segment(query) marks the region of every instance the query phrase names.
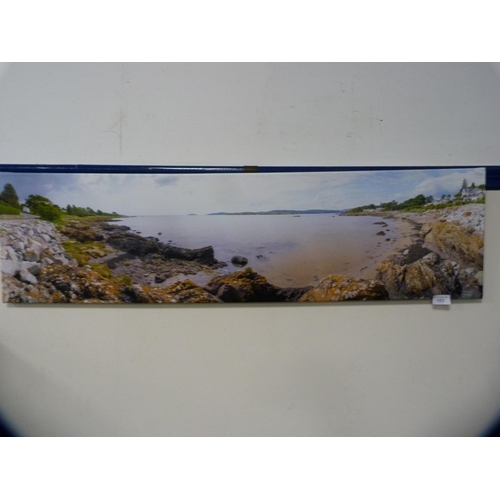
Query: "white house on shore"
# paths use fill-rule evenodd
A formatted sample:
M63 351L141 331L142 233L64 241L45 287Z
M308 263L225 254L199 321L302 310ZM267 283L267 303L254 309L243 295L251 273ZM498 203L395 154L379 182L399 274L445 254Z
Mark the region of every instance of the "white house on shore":
M481 198L484 194L482 190L478 188L474 187L467 187L462 189L462 200L465 201L476 201Z

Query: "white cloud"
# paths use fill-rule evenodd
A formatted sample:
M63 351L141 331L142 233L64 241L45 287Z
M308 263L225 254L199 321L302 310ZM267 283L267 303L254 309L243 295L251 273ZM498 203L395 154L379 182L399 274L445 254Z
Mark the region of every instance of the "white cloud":
M466 179L469 184L475 183L477 185L485 183L485 169L479 169L443 171L442 175L436 178L432 177L428 177L417 185L413 192L415 196L421 193L427 195L440 196L443 194L453 194L459 191L462 185L463 180Z
M150 215L195 213L202 214L213 212L263 211L277 209L339 209L372 203L394 200L400 201L420 194L439 196L443 193L457 192L464 178L470 183L480 184L484 182L484 169L449 170L365 171L258 174L159 174L73 174L40 176L41 193L63 207L69 204L131 215Z

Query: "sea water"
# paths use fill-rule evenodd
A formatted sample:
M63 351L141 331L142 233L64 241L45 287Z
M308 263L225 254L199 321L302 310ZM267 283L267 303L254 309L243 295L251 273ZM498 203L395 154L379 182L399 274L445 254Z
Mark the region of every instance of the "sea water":
M302 215L221 215L159 216L140 216L121 219L118 223L126 225L143 236L157 237L161 242L192 249L210 246L214 248L215 258L228 264L224 272L233 272L242 268L231 265L231 258L235 255L241 255L249 260L246 266L263 275L273 284L284 287L313 285L329 274L338 274L356 277L373 277L373 262L389 251L399 234L394 220L371 216L344 216L328 214ZM387 226L380 225L376 222L384 222ZM385 235L377 235L382 230Z

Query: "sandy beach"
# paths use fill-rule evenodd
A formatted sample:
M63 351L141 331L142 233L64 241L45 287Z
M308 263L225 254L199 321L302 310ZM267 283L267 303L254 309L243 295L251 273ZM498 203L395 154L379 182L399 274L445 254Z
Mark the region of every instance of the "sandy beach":
M391 247L387 250L381 252L375 247L372 253L368 255L366 264L360 268L358 273L353 276L365 279L376 279L377 269L380 262L396 254L402 253L404 251L417 241L419 232L418 226L413 222L407 219L389 217L396 222L398 237L393 239L391 243Z

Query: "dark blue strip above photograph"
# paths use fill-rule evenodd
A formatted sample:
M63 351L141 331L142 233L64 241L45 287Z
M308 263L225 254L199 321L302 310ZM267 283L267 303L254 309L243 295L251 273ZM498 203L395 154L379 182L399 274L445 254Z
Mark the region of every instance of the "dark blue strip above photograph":
M206 174L229 173L274 173L327 172L395 170L399 170L452 169L482 167L486 169L486 190L500 190L500 165L470 165L448 166L251 166L192 166L170 165L166 166L156 165L117 165L53 164L0 164L0 172L39 173L75 173L82 174L86 173L147 174Z

